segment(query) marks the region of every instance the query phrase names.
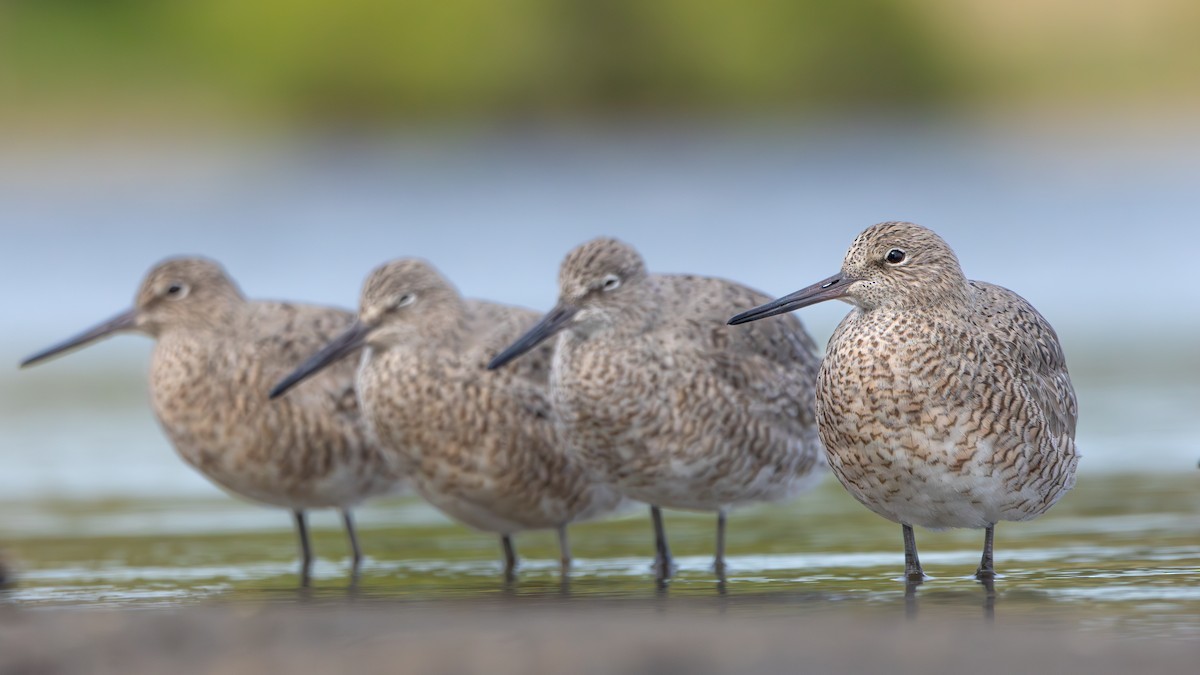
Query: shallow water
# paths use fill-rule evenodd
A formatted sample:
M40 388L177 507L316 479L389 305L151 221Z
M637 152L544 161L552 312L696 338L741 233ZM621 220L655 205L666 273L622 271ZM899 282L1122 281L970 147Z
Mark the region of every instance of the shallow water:
M990 610L998 621L1071 621L1081 629L1113 629L1130 636L1200 639L1200 475L1120 475L1085 478L1047 517L1030 523L1004 524L997 529L997 580L993 600L970 575L978 561L979 531L917 532L923 562L931 578L906 600L899 528L865 511L831 480L791 504L738 511L730 518L728 582L719 585L710 571L713 519L706 515L669 512L667 521L680 575L662 588L649 576L650 532L648 520L639 510L612 521L584 524L571 529L575 566L568 585L559 581L554 537L541 532L516 539L523 563L516 584L502 582L497 541L448 522L416 499L389 500L363 509L359 523L367 560L357 585L350 582L343 538L331 513L315 518L314 544L319 557L312 590L298 589L293 537L286 514L225 499L8 503L1 536L19 567L20 584L0 597L18 606L157 607L212 603L289 603L301 600L345 600L402 602L567 603L572 606L649 602L686 611L783 615L858 609L911 614L916 612L980 617Z

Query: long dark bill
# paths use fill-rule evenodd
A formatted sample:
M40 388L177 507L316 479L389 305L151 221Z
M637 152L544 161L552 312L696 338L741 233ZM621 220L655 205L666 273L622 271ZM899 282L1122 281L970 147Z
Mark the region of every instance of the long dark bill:
M278 398L292 388L331 364L353 353L364 345L371 329L357 320L351 326L273 387L269 394L270 399Z
M136 318L136 309L130 309L114 317L79 334L25 358L20 364L21 368L32 366L69 351L80 348L119 332L135 328Z
M843 297L851 283L857 280L840 274L836 274L805 288L732 317L727 324L734 325L746 323L789 312L825 301Z
M492 360L487 366L489 370L495 370L533 349L547 339L553 336L565 326L578 311L577 307L561 303L557 305L532 328L525 334Z

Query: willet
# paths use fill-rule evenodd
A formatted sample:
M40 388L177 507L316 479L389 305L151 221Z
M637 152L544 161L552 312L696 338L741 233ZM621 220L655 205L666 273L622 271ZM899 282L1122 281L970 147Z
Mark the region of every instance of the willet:
M490 363L491 369L502 366L561 331L554 357L551 378L552 399L566 446L579 453L596 474L630 498L650 504L656 539L655 571L661 580L672 575L672 563L659 508L664 507L718 512L715 570L723 579L726 512L733 506L788 497L820 480L824 466L814 416L814 382L818 366L815 346L799 321L763 325L744 333L724 325L730 309L768 297L730 281L696 276L649 274L640 253L623 242L603 237L581 245L567 255L559 271L559 302L547 316Z
M501 535L507 579L513 578L516 562L511 535L524 530L555 529L559 537L562 570L565 578L571 560L565 530L569 523L599 515L616 508L622 497L593 480L578 462L558 446L548 391L550 348L541 350L519 369L494 374L484 369L491 354L514 338L536 315L528 310L462 298L457 289L424 260L400 259L381 265L367 277L362 291L358 321L274 388L270 395L276 397L365 344L367 352L358 375L358 390L368 422L383 445L407 458L416 490L442 512L473 528Z
M350 508L366 498L397 489L403 478L402 468L368 439L353 389L354 367L350 362L327 373L305 393L282 404L271 404L266 389L309 353L352 322L353 316L345 310L298 304L247 300L219 264L203 258L179 258L162 261L145 276L132 308L79 335L25 359L23 368L116 333L138 332L156 339L150 373L150 392L155 415L181 458L220 487L251 500L292 510L300 544L302 583L308 584L312 561L305 511L314 508L339 508L349 539L355 575L362 559Z
M912 223L888 222L869 227L852 243L839 273L799 291L733 317L729 323L740 324L780 314L826 300L842 299L856 306L832 335L818 380L818 417L821 436L832 468L844 487L868 509L903 526L907 578L916 582L924 577L917 553L912 525L937 529L957 527L986 529L979 579L993 579L993 534L998 521L1024 521L1042 514L1072 487L1079 456L1074 442L1078 408L1059 340L1048 322L1024 299L1003 287L966 279L954 253L936 233Z

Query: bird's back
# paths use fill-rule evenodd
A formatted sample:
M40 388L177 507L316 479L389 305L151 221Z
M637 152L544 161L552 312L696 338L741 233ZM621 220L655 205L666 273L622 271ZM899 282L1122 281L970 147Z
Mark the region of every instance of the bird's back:
M558 444L547 387L552 345L542 345L510 367L492 372L485 367L494 354L515 339L537 318L534 311L480 300L465 300L461 331L451 338L419 345L397 346L375 356L364 373L364 390L372 422L378 426L381 438L409 458L418 491L441 510L471 526L488 531L511 532L524 529L553 527L610 510L619 498L593 481Z
M467 299L465 303L468 316L467 358L473 366L477 363L485 368L492 357L521 335L538 317L536 312L525 308L476 299ZM553 349L552 343L538 347L522 358L505 367L512 375L544 387L548 385Z
M813 390L818 361L813 343L796 316L752 326L727 326L727 317L739 307L765 301L765 295L724 279L687 275L652 275L647 281L658 302L647 331L618 333L611 338L563 338L569 352L558 358L554 376L555 398L572 444L581 447L591 466L632 498L680 508L705 509L785 497L813 483L824 463L816 433Z
M1053 436L1074 438L1078 414L1076 397L1069 375L1064 354L1057 334L1043 316L1021 296L1005 288L985 282L971 280L982 334L987 335L995 350L1006 360L1013 364L1030 401L1034 403L1043 417L1042 421Z
M790 314L772 320L731 327L726 323L731 309L761 304L769 300L769 296L743 285L723 279L688 275L660 275L658 279L663 294L664 314L673 315L677 324L669 329L711 363L712 372L746 397L744 402L764 414L770 414L774 422L792 429L799 434L810 432L815 426L814 409L814 385L820 362L818 348L796 315Z

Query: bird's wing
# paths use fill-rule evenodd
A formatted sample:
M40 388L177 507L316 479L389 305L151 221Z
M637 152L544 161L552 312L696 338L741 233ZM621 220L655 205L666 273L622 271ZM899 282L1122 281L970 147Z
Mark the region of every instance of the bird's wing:
M1027 399L1035 405L1042 415L1049 431L1056 438L1074 438L1078 415L1077 399L1067 370L1065 357L1057 335L1049 323L1032 305L1017 294L1005 288L984 282L972 281L971 286L975 289L978 314L993 348L1016 366Z
M252 303L246 318L248 323L246 333L255 337L247 343L249 356L256 361L264 377L274 383L286 376L328 344L354 322L354 316L350 311L338 308L287 302L258 301ZM327 367L311 382L297 388L293 395L312 396L320 394L332 397L334 409L354 416L358 416L358 404L354 390L355 376L359 362L359 355L350 355Z
M762 304L770 300L768 296L736 283L720 279L679 275L659 277L660 282L672 288L668 296L682 299L683 307L664 307L664 311L681 313L691 325L692 342L701 353L702 358L713 364L713 373L728 383L733 390L752 392L750 398L759 414L795 432L814 427L814 385L820 361L816 346L797 316L789 314L739 326L727 326L728 317L746 308Z

